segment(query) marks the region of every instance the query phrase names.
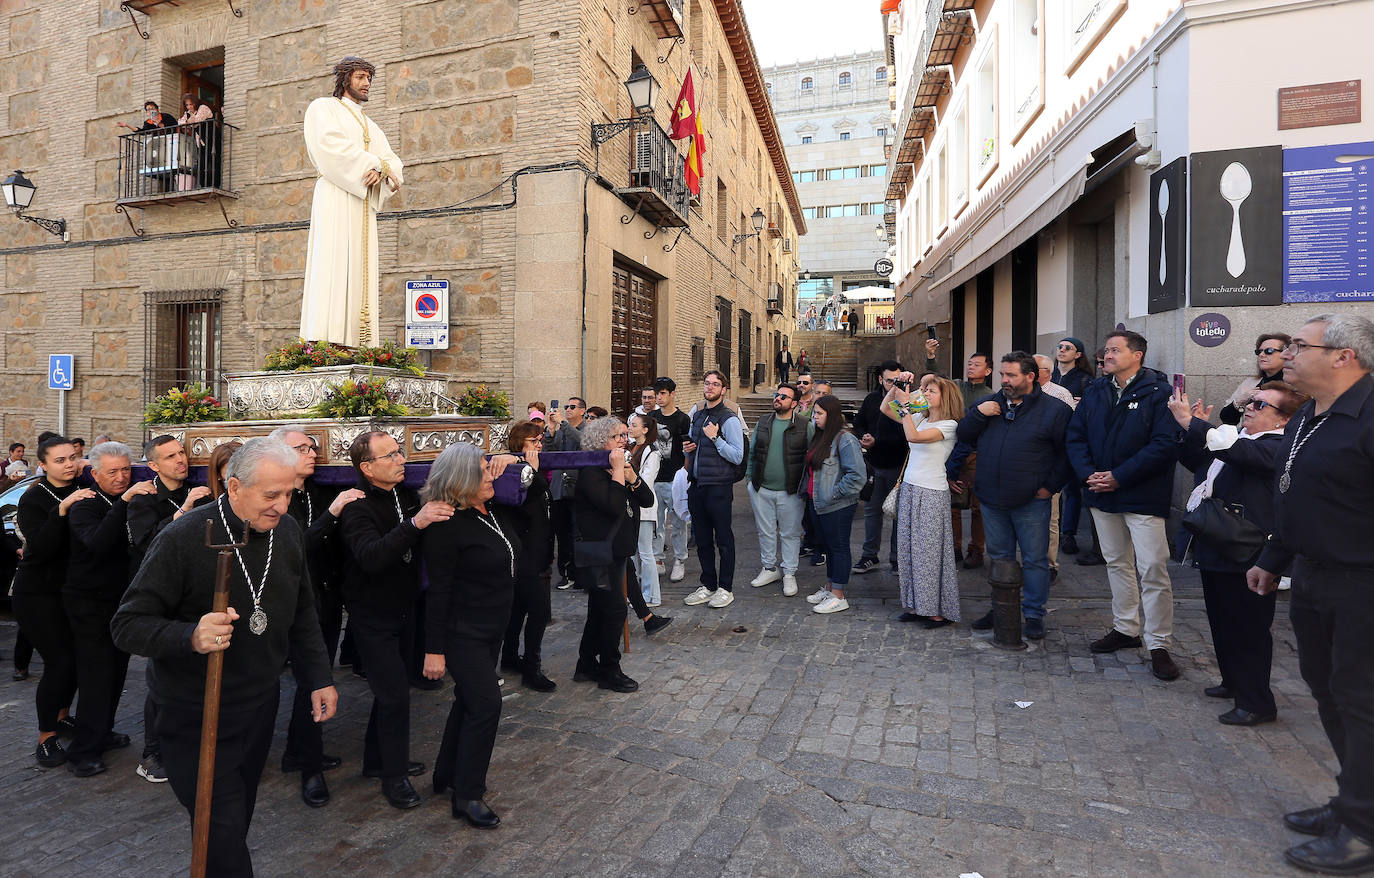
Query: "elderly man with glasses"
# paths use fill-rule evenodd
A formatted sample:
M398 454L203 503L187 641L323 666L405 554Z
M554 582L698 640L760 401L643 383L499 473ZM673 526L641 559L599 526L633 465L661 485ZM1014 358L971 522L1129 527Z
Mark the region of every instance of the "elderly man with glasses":
M364 492L356 488L346 490L327 502L325 492L315 483L314 475L319 446L316 440L297 427L286 426L275 430L268 436L290 446L297 454L294 486L287 512L299 524L305 540L305 555L327 659L332 668L341 630L343 604L340 592L342 573L334 538L342 511L347 505L363 497ZM310 807L322 807L331 798L322 772L340 766L341 758L324 754L321 726L313 721L310 692L298 687L295 694L281 766L283 772L301 771L301 799Z
M793 416L799 395L795 385L784 383L778 386L772 401L772 412L762 416L755 429L745 477L758 533L763 568L750 584L757 588L782 580L782 593L789 597L797 594L796 572L798 568L805 504L798 492L811 433L811 421Z

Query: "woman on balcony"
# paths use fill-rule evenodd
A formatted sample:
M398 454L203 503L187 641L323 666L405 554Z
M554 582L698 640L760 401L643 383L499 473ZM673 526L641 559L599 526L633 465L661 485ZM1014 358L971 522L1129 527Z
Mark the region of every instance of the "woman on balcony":
M183 136L194 135L194 146L189 143L178 151L180 172L177 176L177 189L183 191L201 188L206 185L210 175L206 162L208 158L217 158L205 154L206 139L204 135L208 126L200 124L213 119L214 113L210 106L190 92L182 94L181 103L183 114L178 120Z

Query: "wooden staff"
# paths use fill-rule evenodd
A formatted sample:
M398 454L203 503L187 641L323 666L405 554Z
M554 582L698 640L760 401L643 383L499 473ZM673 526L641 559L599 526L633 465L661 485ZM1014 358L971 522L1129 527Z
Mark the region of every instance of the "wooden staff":
M212 793L213 789L224 653L221 649L208 654L196 797L193 826L192 878L205 878L207 865ZM215 585L211 612L222 613L227 612L229 596L229 576L235 549L246 547L247 541L236 542L231 534L229 544L213 543L212 532L213 521L206 521L205 546L218 550Z
M628 612L624 624L623 639L624 637L624 648L623 652L627 655L630 651L630 645L628 619ZM622 570L621 581L622 579L622 600L628 602L627 580L628 578L626 570Z

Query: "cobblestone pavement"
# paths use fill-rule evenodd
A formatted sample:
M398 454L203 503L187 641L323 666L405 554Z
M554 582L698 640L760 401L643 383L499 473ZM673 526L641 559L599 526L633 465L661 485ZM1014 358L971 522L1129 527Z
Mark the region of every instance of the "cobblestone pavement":
M545 666L560 688L545 696L509 683L487 798L505 821L495 833L474 831L452 821L446 799L428 794L421 808L402 813L385 805L376 782L359 777L362 735L369 704L366 683L340 668L341 714L326 729L326 749L345 759L328 777L334 800L318 811L299 802L296 776L276 771L287 718L282 711L250 836L258 875L449 875L827 876L848 874L942 876L1242 876L1289 874L1280 852L1298 839L1281 828L1281 812L1324 800L1333 790L1333 760L1298 672L1284 597L1275 629L1279 722L1253 730L1219 726L1214 717L1228 706L1200 695L1217 678L1196 573L1175 567L1176 651L1185 676L1167 684L1150 675L1144 650L1094 657L1086 646L1111 625L1104 568L1068 564L1052 592L1047 638L1024 653L1003 653L963 625L930 632L896 622L896 577L883 569L852 582L850 611L822 618L802 600L824 576L804 565L799 597L783 598L778 587L749 588L759 557L743 489L734 503L740 550L737 601L726 610L684 607L680 599L696 585L694 557L685 582L664 584L664 607L675 623L649 641L636 628L624 668L642 683L637 695L616 695L570 680L585 602L577 592L556 592ZM34 766L33 682L0 682L0 790L4 838L0 874L140 876L186 874L190 824L166 785L151 785L134 776L142 736L143 660L134 659L116 727L136 738L132 748L107 754L111 771L88 780ZM412 704L412 757L432 761L449 703L447 691L416 692ZM988 606L982 573L965 571L962 583L966 622ZM0 626L0 649L10 656L15 628Z

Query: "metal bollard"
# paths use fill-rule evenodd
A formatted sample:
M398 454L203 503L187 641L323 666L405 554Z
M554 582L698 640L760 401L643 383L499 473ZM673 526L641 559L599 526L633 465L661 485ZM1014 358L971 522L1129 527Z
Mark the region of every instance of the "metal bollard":
M1024 650L1029 647L1022 639L1021 593L1022 583L1022 568L1015 560L997 559L991 560L988 578L992 591L993 621L993 646L1008 650Z

